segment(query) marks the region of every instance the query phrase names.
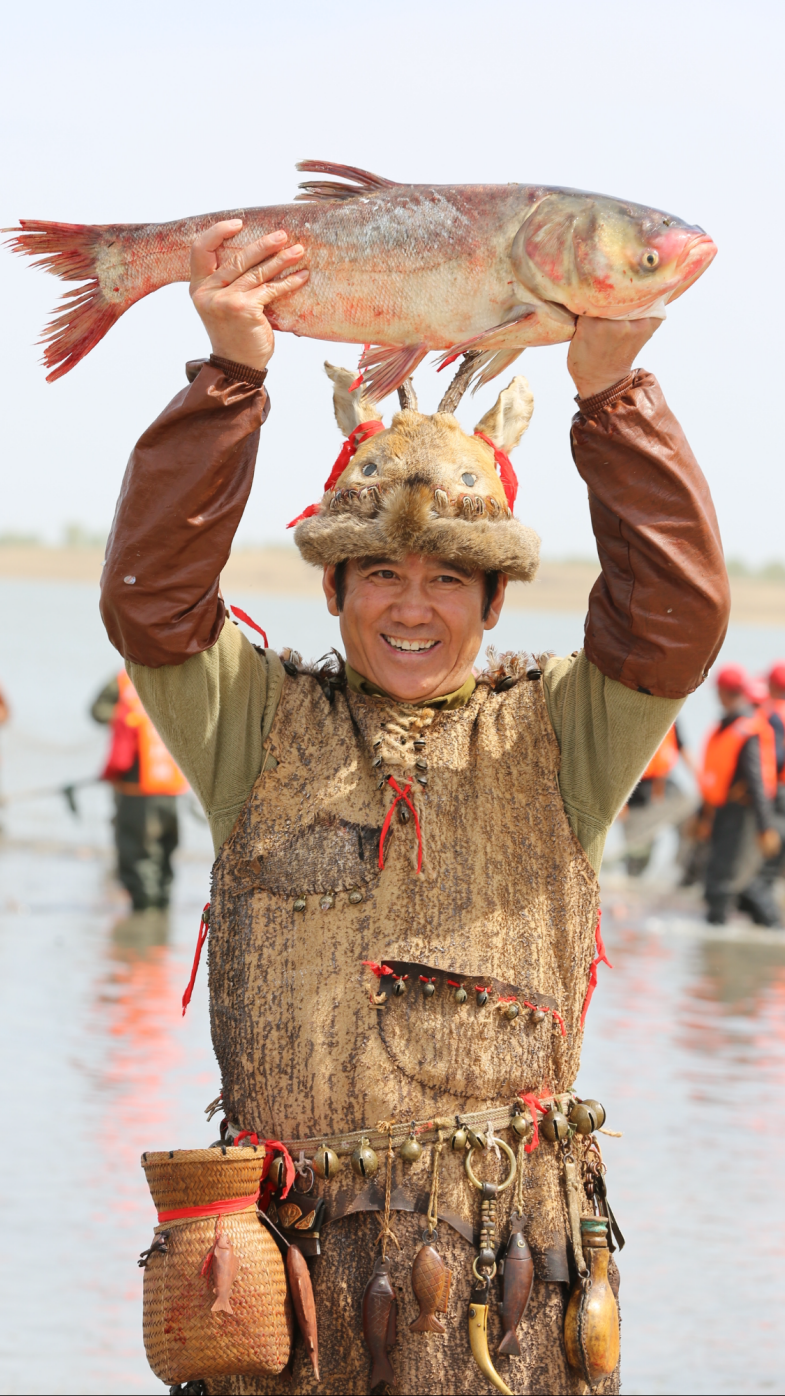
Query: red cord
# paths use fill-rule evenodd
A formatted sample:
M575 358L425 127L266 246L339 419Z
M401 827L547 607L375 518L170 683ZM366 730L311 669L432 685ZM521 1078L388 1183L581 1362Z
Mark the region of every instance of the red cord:
M182 998L182 1016L185 1016L186 1010L191 1000L200 961L201 954L209 929L210 902L208 902L202 910L194 959L190 978Z
M613 968L607 957L601 933L601 921L602 909L598 908L597 922L595 932L595 942L597 954L590 967L588 984L580 1019L580 1026L583 1030L588 1009L597 985L597 968L600 963L605 963L609 968Z
M418 842L418 849L417 872L420 873L422 866L423 847L419 820L416 809L409 798L412 782L408 782L404 790L402 790L393 776L389 775L387 779L391 787L397 792L396 797L386 815L383 824L380 837L378 865L380 870L384 870L384 843L395 809L402 799L412 812Z
M251 627L261 635L264 641L264 645L265 649L269 648L267 634L246 612L230 604L230 610L234 616Z
M539 1132L537 1114L538 1109L543 1114L548 1113L548 1107L543 1104L541 1100L532 1094L522 1094L521 1098L529 1108L532 1120L533 1128L533 1133L532 1138L524 1147L526 1153L532 1153L538 1146L539 1142Z
M509 456L499 447L495 444L491 438L481 431L475 430L474 435L485 441L492 449L507 502L510 509L514 508L518 490L518 479Z

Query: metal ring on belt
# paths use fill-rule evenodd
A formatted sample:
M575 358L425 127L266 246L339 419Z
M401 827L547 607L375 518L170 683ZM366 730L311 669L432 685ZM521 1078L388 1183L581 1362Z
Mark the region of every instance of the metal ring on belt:
M502 1139L497 1136L495 1142L507 1156L510 1164L510 1171L506 1179L496 1186L496 1192L500 1193L504 1191L511 1185L515 1178L517 1170L517 1163L515 1155L509 1145ZM472 1156L476 1149L473 1147L468 1150L465 1160L465 1169L470 1181L478 1190L482 1190L483 1184L476 1176L471 1165Z

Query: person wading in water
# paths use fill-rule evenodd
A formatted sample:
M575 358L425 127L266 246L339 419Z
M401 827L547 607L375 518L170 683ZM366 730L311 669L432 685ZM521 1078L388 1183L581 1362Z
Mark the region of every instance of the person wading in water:
M509 457L527 426L533 403L525 379L516 377L469 437L454 418L462 373L434 415L419 414L410 385L389 427L347 371L331 369L336 417L346 442L320 502L302 515L294 538L307 561L321 567L328 610L340 620L345 658L307 668L293 652L255 648L228 619L218 583L251 489L260 431L270 407L264 384L275 342L267 312L308 274L285 274L303 252L277 233L237 250L217 269L216 251L238 226L220 222L193 245L191 293L214 351L138 442L125 475L102 576L102 617L150 716L206 809L216 848L210 909L209 982L213 1042L221 1070L226 1144L249 1130L313 1161L290 1197L276 1214L313 1260L322 1392L367 1392L371 1360L363 1338L363 1295L374 1271L380 1308L366 1299L366 1334L382 1356L393 1329L376 1332L374 1315L398 1301L398 1336L389 1354L399 1391L484 1392L488 1381L473 1360L486 1340L466 1327L482 1320L493 1355L502 1331L496 1309L477 1306L515 1206L534 1262L535 1283L508 1357L493 1357L514 1392L585 1390L584 1355L566 1350L563 1316L577 1249L574 1218L593 1211L589 1133L602 1118L588 1109L567 1155L562 1139L580 1057L584 1019L600 956L598 872L607 830L690 693L705 679L726 631L729 594L717 523L706 482L652 374L631 366L658 323L579 320L566 361L579 395L571 451L587 489L602 571L590 594L584 648L567 657L502 655L477 676L473 669L485 636L498 623L508 581L534 578L540 540L513 517L516 483ZM410 1331L418 1308L408 1279L438 1177L438 1254L453 1276L441 1332ZM312 1365L300 1352L293 1376L211 1382L210 1391L314 1391ZM480 1197L482 1181L505 1177L491 1144L519 1148L515 1187ZM318 1242L308 1240L318 1201L327 1207ZM380 1243L396 1290L375 1267ZM618 1367L594 1389L618 1391ZM482 1204L486 1242L475 1251Z

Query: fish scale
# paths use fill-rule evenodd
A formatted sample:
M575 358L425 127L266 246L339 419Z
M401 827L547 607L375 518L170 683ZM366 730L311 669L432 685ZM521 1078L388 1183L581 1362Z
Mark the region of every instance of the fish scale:
M49 382L64 375L90 351L129 307L166 284L189 280L190 247L196 236L221 219L243 217L244 227L219 254L219 260L257 238L283 227L292 243L302 242L310 280L267 309L273 329L319 340L369 345L360 360L366 397L377 402L401 383L430 351L441 351L442 365L470 349L477 351L475 386L490 380L528 347L569 341L578 315L631 319L658 314L701 275L717 252L704 230L653 208L582 191L539 185L417 185L398 183L350 166L305 160L297 168L342 179L306 181L293 204L212 213L159 224L80 225L21 219L8 244L63 280L82 283L68 291L42 338Z

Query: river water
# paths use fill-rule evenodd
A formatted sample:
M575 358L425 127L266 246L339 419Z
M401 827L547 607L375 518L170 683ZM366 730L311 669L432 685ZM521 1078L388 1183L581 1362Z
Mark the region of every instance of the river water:
M78 792L78 819L59 796L11 801L0 815L0 1027L5 1144L0 1159L5 1264L0 1271L0 1393L152 1393L165 1390L147 1368L141 1338L141 1273L134 1260L149 1242L154 1215L139 1161L143 1149L206 1146L217 1134L202 1113L220 1087L208 1032L205 975L201 975L186 1019L179 1013L212 861L207 829L185 798L174 902L170 916L129 917L124 895L112 882L109 793L94 785ZM603 968L589 1018L579 1089L604 1101L610 1125L624 1137L604 1140L610 1198L628 1240L622 1256L623 1386L626 1393L765 1393L785 1390L781 1315L784 1301L785 1195L781 1184L785 1138L785 934L753 930L741 919L710 935L694 897L670 892L666 846L648 879L631 891L617 875L604 878L605 938L614 971ZM107 736L87 716L89 701L118 666L99 621L93 587L0 581L0 679L14 716L1 735L3 789L10 794L91 776L98 769ZM309 657L337 642L337 628L316 602L251 595L232 597L267 628L272 645L293 644ZM581 644L581 616L509 611L497 633L500 647L567 652ZM724 654L758 669L785 652L785 631L736 627ZM693 744L713 716L709 689L689 699L683 726Z

